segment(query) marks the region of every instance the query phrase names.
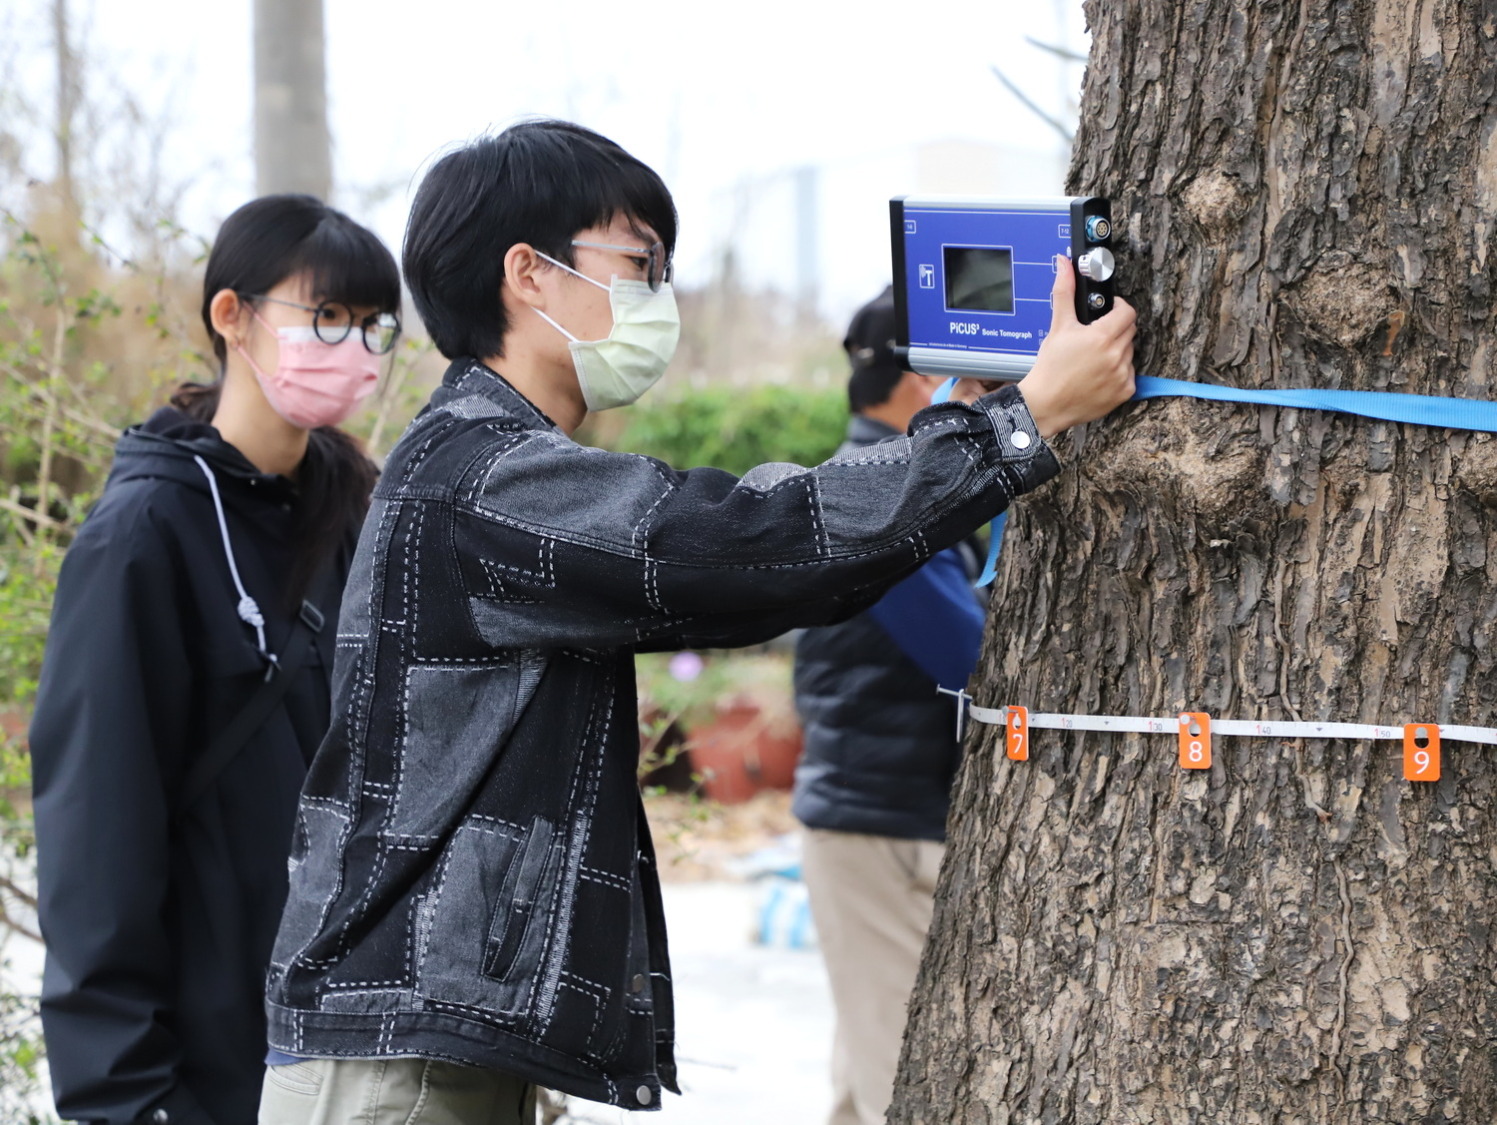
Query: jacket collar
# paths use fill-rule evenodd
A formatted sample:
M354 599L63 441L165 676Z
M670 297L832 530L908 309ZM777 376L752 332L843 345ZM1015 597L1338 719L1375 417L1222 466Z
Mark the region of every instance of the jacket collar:
M477 359L470 357L462 357L453 361L443 378L443 385L459 395L480 394L499 405L508 413L520 419L548 429L559 429L554 422L502 376Z
M231 486L226 494L232 505L250 497L279 504L296 496L293 482L282 475L262 473L209 424L195 421L173 408L165 406L145 422L128 428L119 439L109 480L113 483L139 478L167 478L204 493L210 489L194 458L203 458L219 481Z
M846 441L850 444L862 446L874 444L890 437L900 436L901 432L883 422L858 414L852 414L849 420Z

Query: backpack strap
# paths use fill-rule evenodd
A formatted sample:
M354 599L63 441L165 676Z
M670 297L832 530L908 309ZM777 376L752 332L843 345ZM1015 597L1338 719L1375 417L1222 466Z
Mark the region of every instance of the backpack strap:
M216 735L205 752L193 765L185 778L177 802L177 816L182 816L205 793L260 729L285 697L300 670L304 666L325 623L323 613L310 601L304 599L285 649L271 667L269 678L260 682L254 694Z

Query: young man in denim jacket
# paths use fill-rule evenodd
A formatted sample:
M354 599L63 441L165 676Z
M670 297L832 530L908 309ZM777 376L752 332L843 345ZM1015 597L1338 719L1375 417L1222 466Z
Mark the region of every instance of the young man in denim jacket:
M657 871L635 777L638 749L633 653L644 650L742 645L847 617L1060 470L1045 438L1106 413L1132 394L1133 311L1125 305L1091 326L1073 319L1070 270L1059 271L1053 331L1024 383L921 411L906 436L808 468L770 463L739 478L711 468L679 472L654 459L581 447L569 437L590 411L630 403L664 371L679 334L669 278L677 215L659 176L608 140L571 124L537 120L461 147L436 163L417 192L404 247L406 278L429 333L452 363L441 387L389 456L353 566L339 629L333 724L309 771L293 844L290 894L268 976L271 1057L260 1120L278 1125L349 1120L356 1113L502 1123L527 1121L535 1083L630 1109L657 1109L662 1087L676 1091L672 989Z

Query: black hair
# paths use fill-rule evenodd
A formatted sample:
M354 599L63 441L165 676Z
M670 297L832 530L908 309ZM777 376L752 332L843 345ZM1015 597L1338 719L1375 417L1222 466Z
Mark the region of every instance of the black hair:
M228 288L243 297L260 296L293 275L308 274L313 298L397 314L400 304L400 279L393 256L375 234L311 195L281 194L261 197L238 208L222 225L206 262L202 314L220 368L218 381L210 385L186 383L173 394L171 404L194 421L211 422L220 402L227 343L211 324L210 304L217 293ZM322 427L310 432L307 452L297 472L298 505L293 537L294 560L286 589L287 608L298 607L322 569L340 549L351 544L365 517L378 471L355 438L334 427Z
M848 383L849 408L856 414L887 402L904 375L900 367L877 366L859 367L855 366Z
M903 376L903 367L895 355L896 315L892 284L877 297L860 308L851 320L843 345L853 367L848 386L849 406L855 414L888 401Z
M425 176L413 203L403 247L403 270L419 315L438 349L448 358L501 356L508 323L500 293L506 253L517 243L527 243L567 265L574 263L570 241L578 232L622 217L651 226L670 257L677 237L677 216L671 195L659 175L615 143L590 130L568 122L547 119L522 122L496 135L484 136L440 158Z
M375 234L312 195L286 193L260 197L236 209L221 226L206 264L201 314L220 366L226 360L226 343L211 324L211 303L216 293L228 288L243 298L262 295L291 276L308 274L313 301L333 301L352 307L370 307L381 313L399 313L401 295L399 273L393 256Z

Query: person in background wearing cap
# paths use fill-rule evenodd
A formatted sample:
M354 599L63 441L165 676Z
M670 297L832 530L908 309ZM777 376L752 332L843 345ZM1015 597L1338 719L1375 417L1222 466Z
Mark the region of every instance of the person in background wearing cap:
M960 759L954 700L936 689L963 690L977 662L985 609L972 584L980 569L980 553L970 538L937 553L870 608L839 624L806 629L797 640L794 683L797 707L805 729L805 749L796 776L792 810L803 825L803 872L831 985L836 1017L832 1064L834 1096L830 1125L882 1124L892 1092L909 998L932 913L951 787ZM894 355L895 314L891 287L855 314L843 344L853 365L847 393L852 414L840 456L903 435L915 414L928 405L940 380L903 370Z

